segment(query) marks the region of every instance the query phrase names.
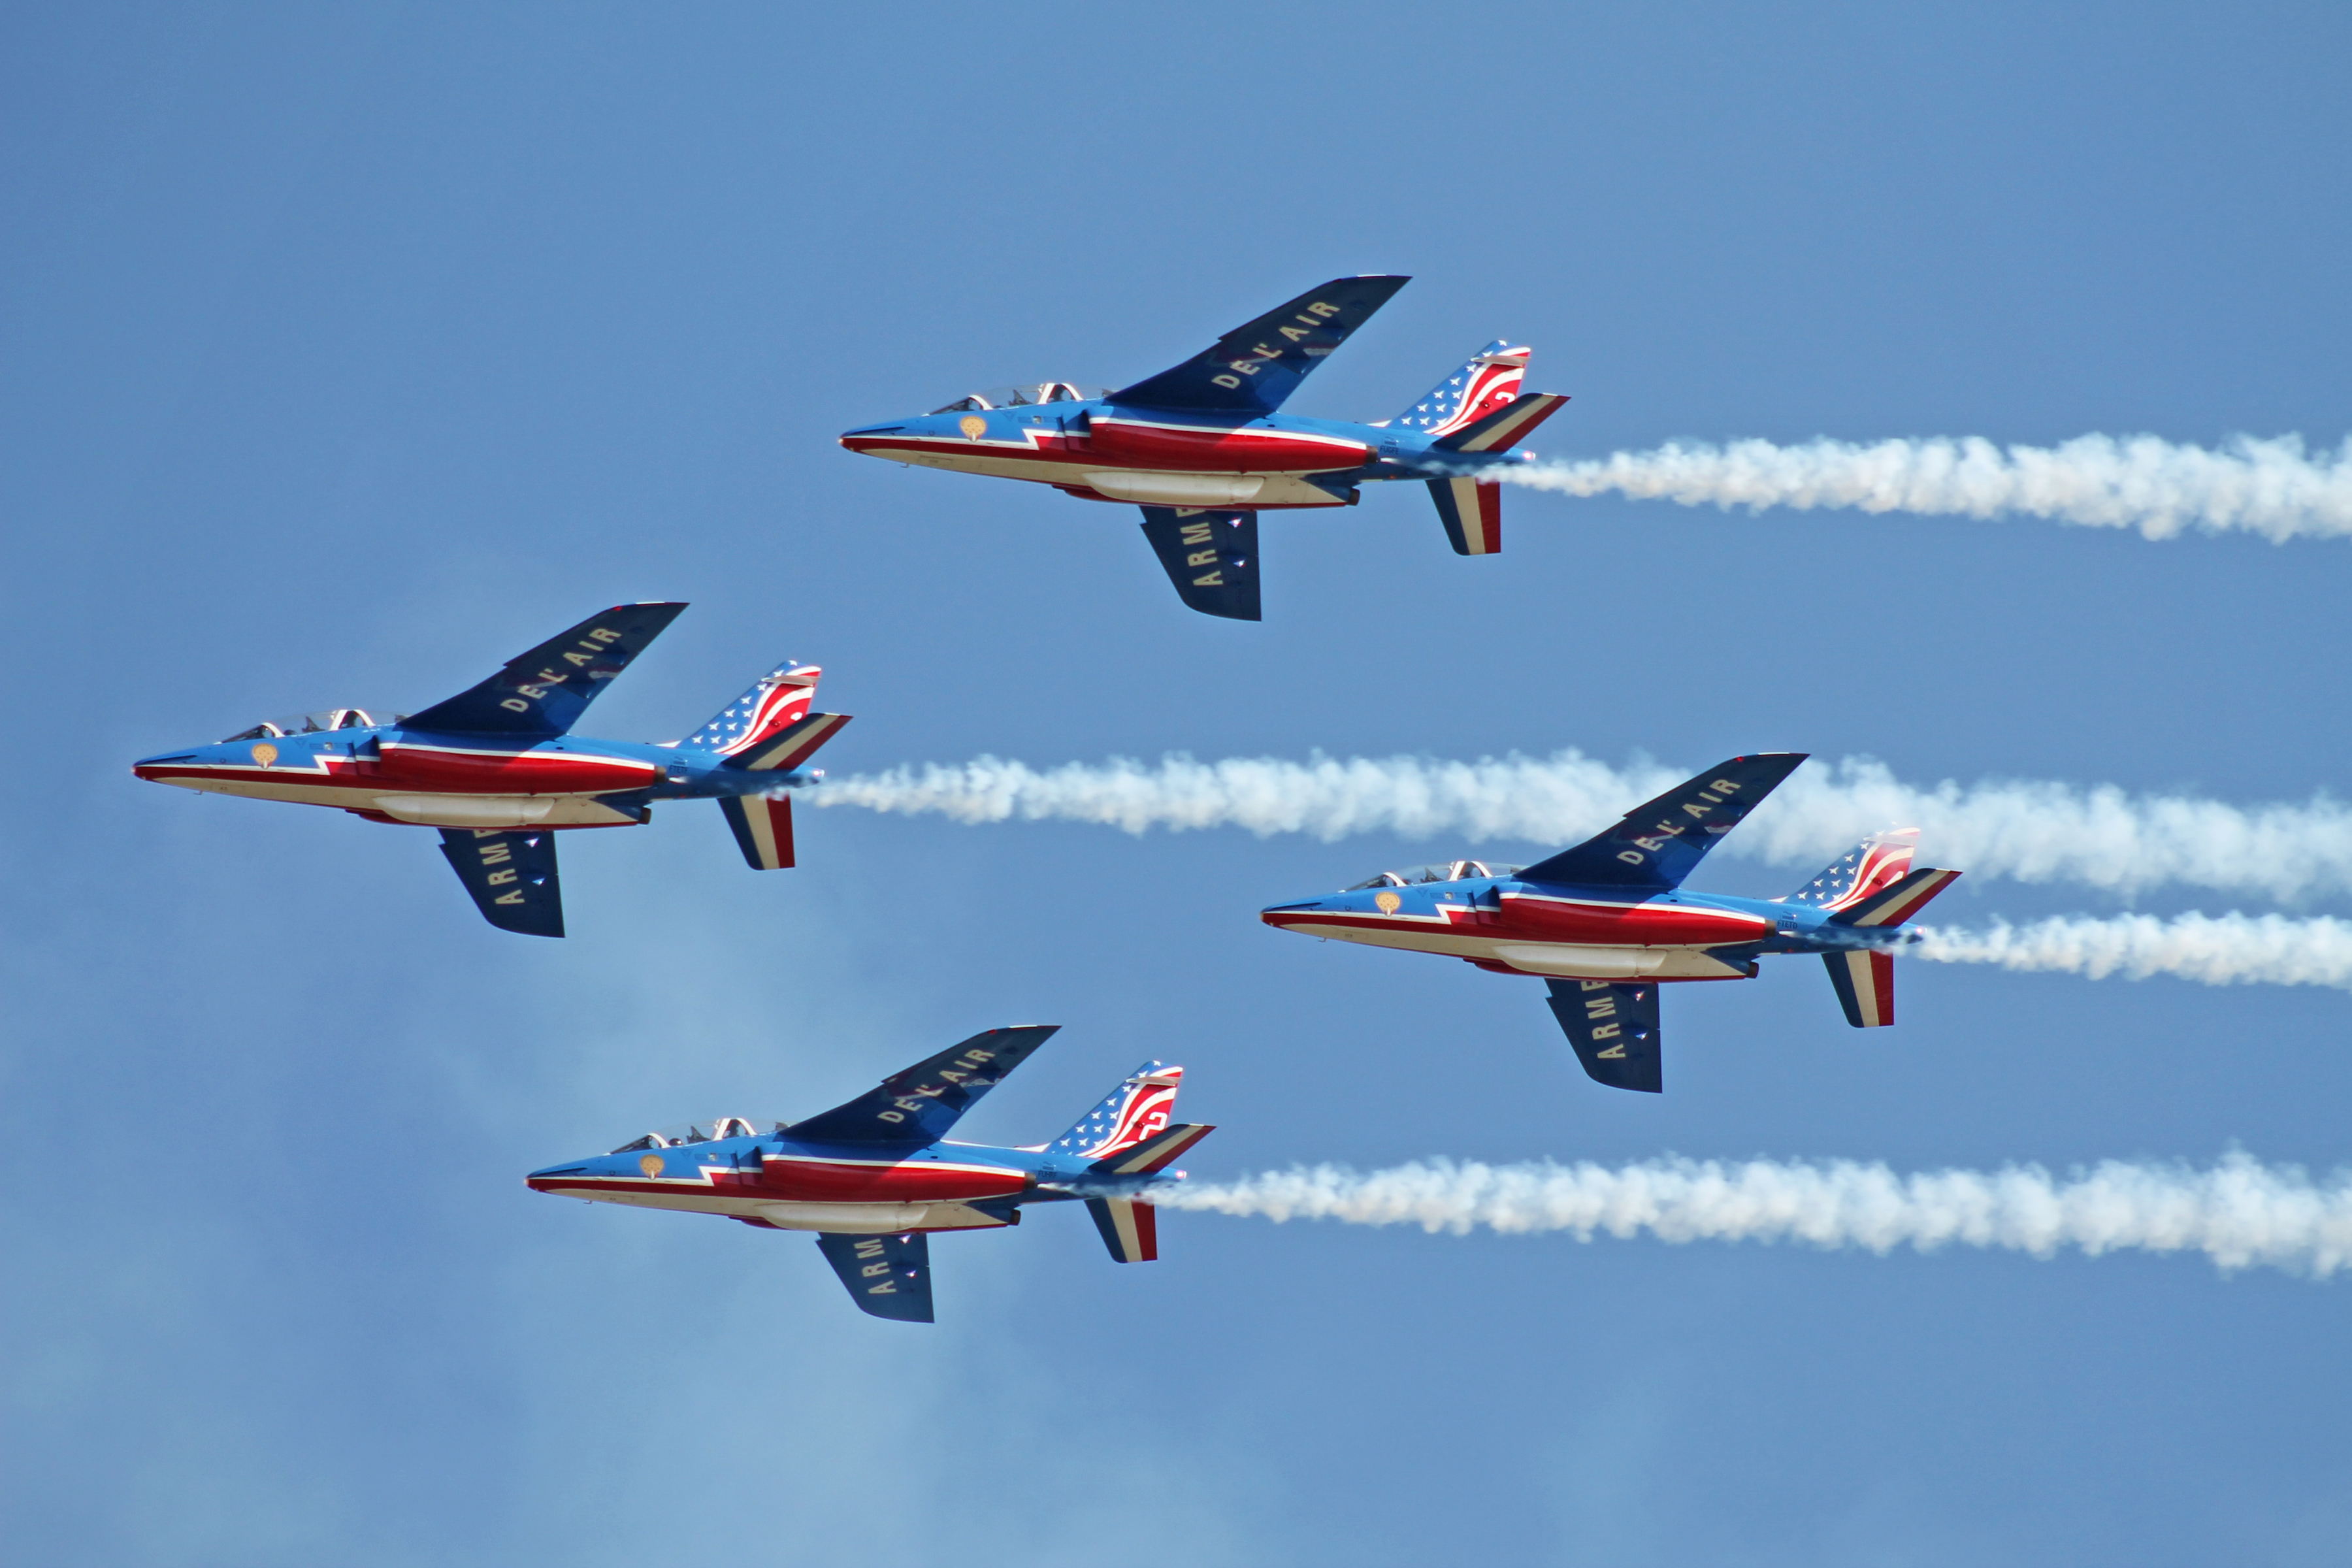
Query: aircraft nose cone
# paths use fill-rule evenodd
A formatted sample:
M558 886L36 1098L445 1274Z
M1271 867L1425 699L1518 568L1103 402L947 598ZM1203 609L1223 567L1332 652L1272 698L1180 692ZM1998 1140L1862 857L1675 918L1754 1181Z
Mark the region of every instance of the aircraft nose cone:
M139 778L152 782L172 783L176 781L158 778L158 771L173 763L185 763L194 760L194 752L184 752L157 754L138 760L131 764L131 772Z
M905 426L902 423L855 428L843 433L837 439L842 446L852 451L863 450L863 446L877 438L904 433Z

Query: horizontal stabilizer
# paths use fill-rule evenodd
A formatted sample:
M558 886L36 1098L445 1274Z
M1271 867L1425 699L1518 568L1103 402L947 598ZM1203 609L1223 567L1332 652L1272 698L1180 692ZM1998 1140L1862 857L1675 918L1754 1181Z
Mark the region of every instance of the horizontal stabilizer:
M555 938L564 937L554 833L547 830L443 829L440 849L485 917L492 925L513 932Z
M508 662L499 672L466 691L404 719L404 727L425 731L549 735L567 733L591 701L688 606L684 603L658 602L615 605Z
M1461 555L1486 555L1499 552L1501 546L1501 513L1500 485L1479 483L1465 478L1428 480L1428 488L1453 550Z
M1822 954L1830 977L1849 1024L1857 1028L1890 1026L1894 1021L1894 956L1885 951L1851 951Z
M819 1247L859 1308L868 1314L894 1321L928 1323L935 1321L928 1256L928 1236L922 1232L890 1236L821 1233L815 1237Z
M1059 1026L1028 1026L988 1030L886 1079L878 1088L840 1106L792 1126L793 1138L810 1142L921 1144L940 1141L975 1102L1057 1031Z
M733 755L727 765L758 771L782 771L799 767L852 720L847 714L810 713L763 742Z
M1570 399L1563 395L1525 394L1433 443L1433 457L1447 452L1475 453L1507 450L1529 435Z
M1110 395L1112 404L1151 408L1270 414L1278 408L1309 373L1411 279L1403 276L1368 275L1334 279L1222 336L1214 345L1180 364Z
M1150 1204L1128 1198L1096 1198L1087 1200L1087 1206L1113 1259L1123 1263L1157 1260L1156 1211Z
M1870 928L1899 926L1912 918L1962 873L1956 870L1924 868L1914 870L1880 892L1852 904L1832 916L1832 923Z
M1175 1124L1132 1146L1095 1162L1091 1169L1098 1173L1123 1175L1157 1173L1215 1130L1213 1124Z
M1655 983L1629 983L1559 978L1548 980L1549 1004L1589 1077L1606 1086L1643 1092L1662 1092L1659 988Z
M1249 510L1202 510L1160 507L1142 507L1144 533L1181 598L1190 608L1214 616L1254 621L1261 619L1256 512Z
M791 796L782 795L723 798L719 802L746 861L754 869L789 868L794 865Z
M1586 842L1522 869L1517 875L1524 880L1573 885L1622 887L1658 890L1678 887L1719 838L1736 826L1805 759L1805 752L1769 752L1732 758L1632 811L1613 827Z

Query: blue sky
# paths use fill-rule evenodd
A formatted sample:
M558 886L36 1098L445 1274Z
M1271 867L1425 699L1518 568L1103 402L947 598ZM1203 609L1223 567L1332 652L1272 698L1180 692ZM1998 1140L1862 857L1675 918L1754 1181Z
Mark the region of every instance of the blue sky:
M982 1026L1048 1020L1066 1030L965 1124L982 1139L1047 1137L1146 1056L1185 1062L1202 1175L1318 1161L1853 1155L1911 1166L2252 1154L2335 1166L2352 1070L2343 994L1907 966L1897 1028L1855 1035L1809 963L1670 995L1667 1095L1608 1094L1578 1074L1530 983L1266 931L1257 907L1465 847L1529 858L1546 845L1161 834L803 811L800 870L753 877L708 807L564 844L571 939L533 943L479 923L422 832L142 787L129 759L304 707L425 704L601 605L675 596L696 606L593 712L587 732L661 739L690 729L784 655L824 663L836 772L963 758L1551 752L1690 763L1760 747L1880 757L1906 779L2042 778L2264 803L2342 786L2347 548L1838 512L1748 514L1511 493L1500 557L1454 558L1422 496L1393 486L1344 514L1267 521L1265 624L1220 624L1178 607L1124 510L848 457L838 430L1024 376L1119 384L1335 272L1417 277L1292 403L1298 413L1384 418L1493 336L1535 344L1533 385L1575 395L1538 445L1570 457L1683 437L2225 436L2352 431L2347 21L2331 6L1025 7L10 6L0 12L0 498L14 581L6 804L0 1526L27 1563L625 1563L711 1552L785 1562L1794 1563L2352 1563L2344 1287L2176 1258L1856 1254L1165 1218L1162 1263L1117 1268L1075 1215L937 1244L941 1323L921 1331L858 1317L805 1240L530 1195L521 1173L692 1115L809 1113ZM1937 908L1968 920L2120 907L2095 890L1970 878ZM1697 885L1773 894L1803 872L1718 858ZM2231 900L2160 889L2137 908L2220 910Z

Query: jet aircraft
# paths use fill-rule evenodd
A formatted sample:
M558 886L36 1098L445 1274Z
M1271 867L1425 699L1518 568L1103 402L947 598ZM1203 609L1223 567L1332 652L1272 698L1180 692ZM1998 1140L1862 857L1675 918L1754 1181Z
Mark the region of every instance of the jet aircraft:
M1819 952L1850 1025L1862 1028L1893 1024L1893 949L1906 940L1899 929L1961 873L1912 866L1917 830L1903 829L1866 839L1790 896L1769 900L1685 891L1680 886L1703 856L1805 759L1802 753L1765 753L1731 759L1641 805L1600 836L1528 867L1462 860L1381 874L1333 896L1271 906L1260 917L1274 927L1334 940L1454 956L1490 972L1545 977L1550 1007L1588 1075L1606 1086L1651 1092L1662 1090L1659 985L1666 982L1754 978L1762 954Z
M605 1154L531 1173L525 1180L536 1191L598 1202L722 1215L756 1227L814 1233L819 1247L861 1310L880 1318L923 1322L934 1321L928 1234L1017 1226L1026 1204L1083 1200L1115 1261L1149 1261L1157 1258L1156 1214L1144 1194L1183 1174L1165 1168L1214 1128L1171 1121L1183 1068L1147 1061L1066 1132L1049 1143L1007 1149L955 1142L945 1136L972 1105L1057 1031L1058 1025L988 1030L884 1079L876 1089L799 1123L727 1117L649 1132Z
M839 438L848 450L899 462L1049 484L1077 499L1140 504L1145 535L1185 605L1208 615L1259 620L1258 511L1355 505L1367 480L1425 481L1454 551L1464 555L1491 555L1501 549L1500 483L1486 476L1533 456L1515 447L1569 399L1518 391L1531 351L1499 341L1489 344L1397 417L1368 424L1307 418L1278 412L1304 378L1410 279L1398 275L1337 278L1239 327L1186 362L1111 393L1055 381L972 394L926 415L850 430Z
M520 656L476 687L415 714L380 716L357 708L332 709L261 723L214 744L146 757L132 765L137 777L197 791L334 807L372 822L439 826L443 853L488 922L509 931L557 938L564 931L553 831L646 824L656 801L716 798L749 865L759 870L794 865L789 791L823 776L801 766L850 719L810 711L821 669L786 660L685 740L657 743L593 741L569 733L589 704L687 605L675 602L614 605Z

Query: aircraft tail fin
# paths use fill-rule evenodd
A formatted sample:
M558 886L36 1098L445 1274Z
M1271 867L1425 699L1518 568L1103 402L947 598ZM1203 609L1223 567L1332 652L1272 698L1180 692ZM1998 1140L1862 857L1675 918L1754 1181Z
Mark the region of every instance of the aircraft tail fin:
M1500 485L1459 477L1428 481L1428 488L1453 550L1458 554L1474 556L1498 553L1501 547Z
M1532 351L1497 339L1485 347L1392 421L1394 426L1438 437L1447 437L1504 406L1517 395Z
M1824 963L1848 1023L1856 1028L1891 1026L1894 1021L1894 954L1883 950L1841 952L1823 954Z
M1823 954L1825 965L1849 1025L1857 1027L1888 1026L1894 1023L1894 952L1888 949L1839 951ZM1849 900L1831 917L1833 924L1866 928L1891 928L1904 924L1961 874L1956 870L1930 868L1913 869L1872 894Z
M1152 1139L1170 1126L1184 1068L1152 1059L1140 1066L1058 1139L1043 1147L1046 1152L1097 1162Z
M788 795L721 798L719 803L747 863L755 870L789 868L795 865L791 800Z
M1919 832L1916 827L1883 832L1865 839L1781 901L1838 912L1867 900L1902 879L1911 868Z
M822 668L786 660L677 745L715 752L726 758L730 765L754 771L796 767L849 721L848 716L812 713L811 709Z
M1113 1259L1123 1263L1157 1260L1156 1210L1147 1202L1128 1198L1088 1198L1086 1205Z

